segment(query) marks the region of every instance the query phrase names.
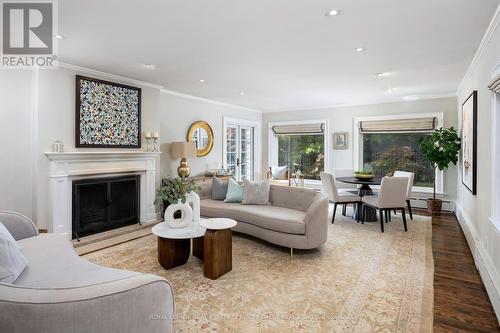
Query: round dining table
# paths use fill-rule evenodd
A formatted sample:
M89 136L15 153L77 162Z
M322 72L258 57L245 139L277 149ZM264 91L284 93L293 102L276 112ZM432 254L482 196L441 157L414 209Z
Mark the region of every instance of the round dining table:
M373 191L371 185L381 185L381 178L376 177L370 180L363 179L359 179L354 177L337 177L336 180L344 183L362 185L358 189L357 194L361 197L369 195L373 195ZM365 222L377 222L377 210L371 207L367 206L365 208ZM359 214L363 213L358 210L358 205L355 205L353 218L357 219ZM363 219L361 215L359 220Z

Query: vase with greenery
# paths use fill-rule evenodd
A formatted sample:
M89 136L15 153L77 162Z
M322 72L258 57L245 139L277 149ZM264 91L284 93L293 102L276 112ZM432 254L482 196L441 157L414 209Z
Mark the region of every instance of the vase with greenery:
M450 163L457 164L460 150L461 148L461 140L456 130L452 127L450 128L441 128L437 129L429 136L422 139L419 143L420 149L425 157L430 161L435 175L436 168L442 171L443 170L447 169ZM436 180L434 176L433 187L433 199L428 199L427 204L428 212L432 214L440 214L442 205L442 200L436 198Z
M173 177L168 178L163 178L161 181L161 186L157 191L155 203L157 205L163 204L163 208L162 212L164 213L165 209L171 204L179 202L186 203L186 195L192 191L197 192L201 188L195 184L194 181L185 178Z

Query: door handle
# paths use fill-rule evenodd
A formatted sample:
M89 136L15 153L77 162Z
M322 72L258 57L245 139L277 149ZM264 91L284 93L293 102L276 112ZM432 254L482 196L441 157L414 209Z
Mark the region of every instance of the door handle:
M240 160L238 157L236 162L237 166L240 166Z

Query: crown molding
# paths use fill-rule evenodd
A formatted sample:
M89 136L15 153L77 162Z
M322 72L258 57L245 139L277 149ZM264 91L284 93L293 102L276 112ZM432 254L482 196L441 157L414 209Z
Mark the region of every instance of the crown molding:
M239 109L252 112L262 113L262 111L242 106L218 101L206 98L196 96L171 90L167 89L160 85L147 82L109 73L88 68L68 63L62 62L58 62L58 67L66 69L76 71L107 78L108 79L115 80L135 85L156 89L163 93L180 97L223 106Z
M448 93L435 94L419 95L415 95L415 98L410 100L406 100L401 97L394 98L388 99L384 99L377 101L371 101L355 103L339 103L328 105L323 106L307 107L303 107L287 109L282 109L274 111L264 111L265 114L270 113L294 112L305 111L312 111L329 109L349 107L356 106L361 106L376 105L394 103L404 103L424 100L444 98L455 97L457 96L456 92L446 92Z
M75 71L82 72L107 78L112 80L116 80L135 85L157 89L159 90L163 88L161 85L154 84L147 82L126 77L109 73L88 68L72 64L62 62L58 62L58 67L62 68Z
M499 25L500 21L500 4L496 10L494 15L490 22L490 23L472 60L460 83L457 88L457 92L460 91L465 81L469 76L476 64L482 56L492 37L494 33Z
M167 89L161 89L160 91L163 93L175 96L199 101L228 107L236 108L247 111L259 113L263 113L263 111L238 105L233 104L219 101L205 98L196 96Z

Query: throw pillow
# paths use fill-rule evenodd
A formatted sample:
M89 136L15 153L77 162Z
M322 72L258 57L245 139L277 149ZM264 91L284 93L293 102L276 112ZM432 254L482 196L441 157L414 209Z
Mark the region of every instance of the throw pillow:
M284 179L287 171L287 167L286 165L284 166L271 166L271 170L272 178L275 179Z
M270 186L269 181L260 181L254 182L244 179L244 192L243 197L242 204L249 205L269 205L269 198Z
M213 200L225 200L227 191L228 189L228 184L227 182L223 182L221 179L214 176L213 179L212 183L211 198Z
M240 203L243 199L244 188L237 182L231 178L230 178L228 183L228 187L226 197L224 201L224 202L233 203Z
M24 257L19 248L17 243L12 236L4 226L0 222L0 253L3 253L0 257L0 282L12 284L26 268L27 262L26 258Z

